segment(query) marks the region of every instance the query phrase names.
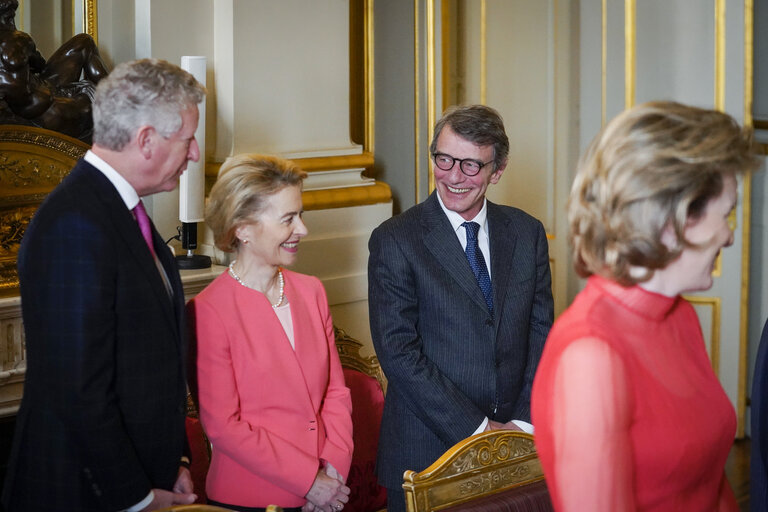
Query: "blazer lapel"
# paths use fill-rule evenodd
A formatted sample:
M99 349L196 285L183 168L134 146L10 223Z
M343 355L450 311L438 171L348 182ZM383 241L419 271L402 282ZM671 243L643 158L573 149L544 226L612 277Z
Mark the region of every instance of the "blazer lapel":
M434 191L425 202L422 217L422 224L424 231L424 242L428 250L445 270L457 283L478 305L487 310L485 300L460 243L439 203Z
M517 235L511 223L510 219L503 214L498 206L488 201L487 206L487 215L489 234L489 241L491 265L491 278L494 294L494 310L501 311L509 286L509 281L513 272L513 257L516 245ZM497 320L500 315L495 315Z
M173 330L179 339L179 325L176 312L157 268L136 221L131 213L125 206L118 192L107 178L93 166L83 161L87 171L93 173L93 179L88 180L96 189L96 196L102 201L104 210L108 215L115 227L116 234L124 240L130 253L139 262L138 266L145 275L164 312L164 316L172 325Z

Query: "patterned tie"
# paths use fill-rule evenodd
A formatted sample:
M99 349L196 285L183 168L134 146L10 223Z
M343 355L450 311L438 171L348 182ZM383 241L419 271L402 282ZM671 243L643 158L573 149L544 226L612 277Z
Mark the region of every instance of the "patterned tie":
M138 204L134 207L133 211L139 226L142 234L154 259L156 257L154 249L151 225L150 220L146 212L143 202L139 200Z
M465 252L471 268L476 278L480 288L483 294L491 316L493 316L493 305L492 288L490 279L483 255L479 247L477 235L480 227L478 223L474 222L465 222L461 225L465 227L467 242Z

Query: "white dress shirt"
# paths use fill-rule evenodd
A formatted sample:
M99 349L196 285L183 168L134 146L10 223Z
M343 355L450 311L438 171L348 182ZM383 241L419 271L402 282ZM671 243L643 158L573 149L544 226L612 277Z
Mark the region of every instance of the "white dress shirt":
M489 276L491 277L489 234L487 219L487 201L484 197L482 207L478 214L470 221L478 223L480 227L478 233L478 245L483 255ZM440 205L447 217L462 247L462 249L466 251L467 240L466 231L462 224L467 221L460 214L445 207L439 193L436 193ZM526 433L534 434L534 428L532 424L521 420L512 420L513 423ZM484 431L490 419L486 417L475 431L474 434L480 433Z

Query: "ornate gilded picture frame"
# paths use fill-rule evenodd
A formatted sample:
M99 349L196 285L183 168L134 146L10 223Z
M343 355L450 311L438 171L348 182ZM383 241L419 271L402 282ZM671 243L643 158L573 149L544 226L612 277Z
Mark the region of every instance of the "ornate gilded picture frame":
M46 196L70 171L78 159L82 157L90 146L78 140L59 133L39 128L20 125L0 125L0 297L18 295L18 277L16 265L17 256L23 234L35 212Z

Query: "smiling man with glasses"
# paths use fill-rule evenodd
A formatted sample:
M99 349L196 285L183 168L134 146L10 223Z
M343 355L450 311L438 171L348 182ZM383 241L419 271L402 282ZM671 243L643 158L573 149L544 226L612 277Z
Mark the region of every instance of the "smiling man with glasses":
M547 239L542 223L518 209L494 204L484 198L489 184L497 184L506 167L509 143L501 117L494 109L480 105L450 107L435 126L431 149L436 190L424 202L383 223L374 231L369 242L369 307L373 343L389 382L381 431L377 468L380 482L388 489L388 511L405 511L402 483L405 469L422 471L457 442L473 434L499 428L530 430L530 389L541 352L554 317Z

